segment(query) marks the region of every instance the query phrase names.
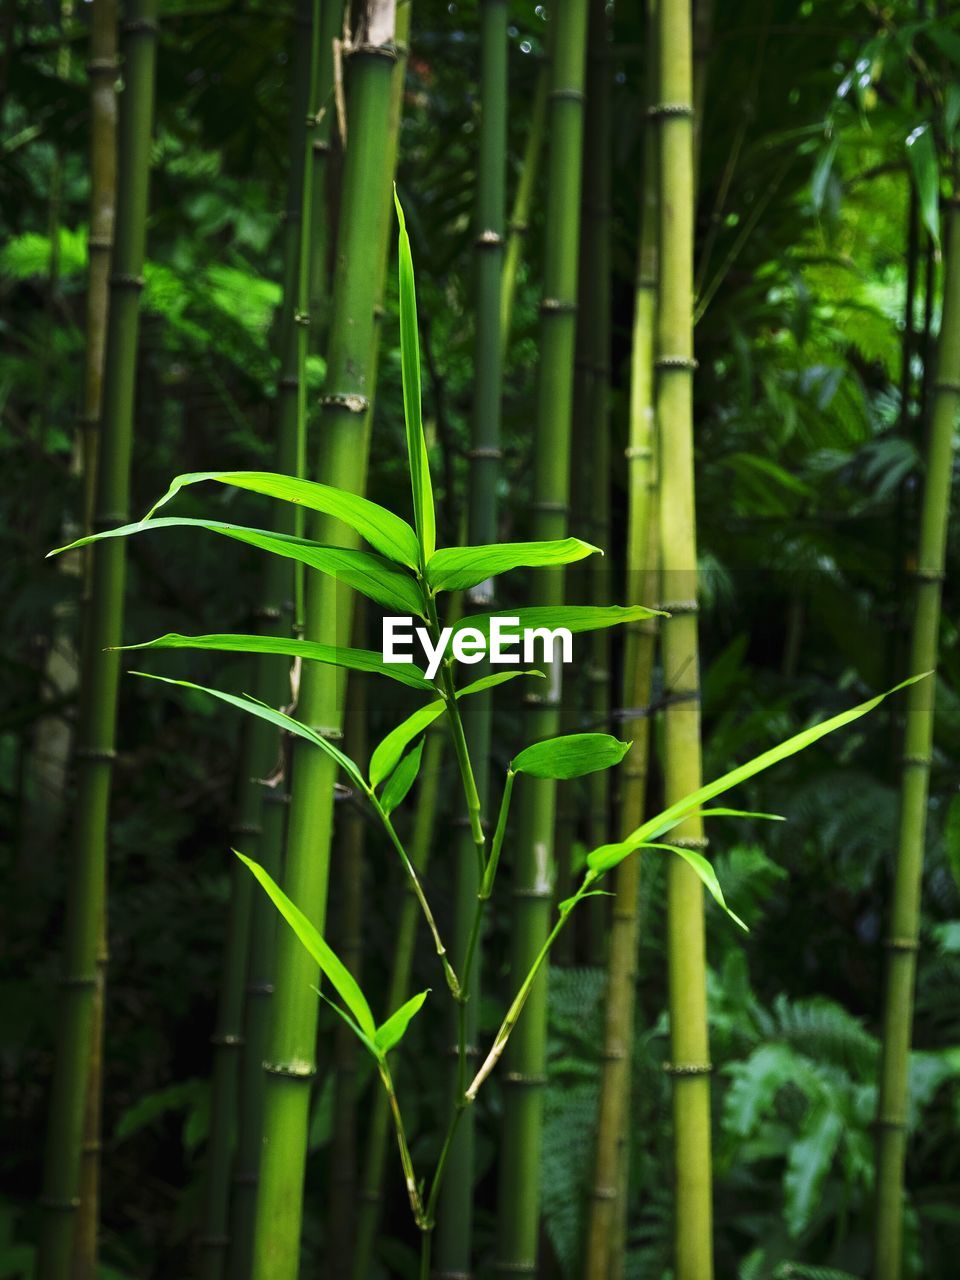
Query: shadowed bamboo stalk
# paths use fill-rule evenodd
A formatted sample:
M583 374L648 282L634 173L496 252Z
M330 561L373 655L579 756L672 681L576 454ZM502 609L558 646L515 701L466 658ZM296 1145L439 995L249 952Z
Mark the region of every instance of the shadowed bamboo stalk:
M508 6L505 0L482 0L481 15L480 103L481 119L475 215L476 297L475 366L468 505L468 542L478 546L496 542L498 533L497 488L500 466L502 374L501 314L505 203L508 82L507 38ZM474 950L469 976L465 968L480 887L479 870L469 824L459 828L453 942L453 966L466 982L466 1009L455 1009L450 1024L452 1054L449 1093L453 1107L459 1104L468 1082L465 1075L475 1053L481 968L482 944ZM461 1119L449 1152L444 1186L439 1200L435 1276L452 1280L470 1274L473 1218L475 1110L468 1107ZM492 707L489 693L471 699L462 716L482 812L486 810L488 794ZM468 592L468 604L480 612L492 606L492 587L486 582ZM478 679L489 670L485 662L475 671ZM465 1052L457 1051L462 1036Z
M345 157L336 269L332 304L326 390L323 398L318 479L349 490L362 491L366 469L366 418L373 391L372 374L380 277L369 265L383 261L390 218L389 185L394 174L384 147L391 127L396 12L392 0L375 0L361 8L345 50L348 67L348 143ZM278 934L273 1020L268 1049L261 1166L254 1238L254 1280L294 1280L298 1273L311 1080L314 1075L318 1002L312 990L319 978L317 966L290 930ZM332 759L299 738L292 751L292 787L283 885L287 894L320 930L325 917L335 775ZM306 638L328 643L349 643L352 609L351 592L318 575L306 581L304 618ZM343 702L337 671L308 662L301 675L297 717L333 738L339 737ZM343 530L321 516L312 522L311 535L320 541L344 541Z
M660 440L662 607L671 613L661 626L665 697L664 734L665 801L668 805L701 786L696 535L693 460L692 387L693 368L692 276L694 191L691 25L690 5L682 0L662 0L658 11L659 102L653 109L659 133L660 199L660 283L656 351L656 406ZM702 882L682 860L674 858L668 869L668 912L667 935L676 1194L674 1250L676 1280L710 1280L713 1271L709 1054ZM696 813L678 826L672 843L695 850L704 848L702 821Z
M549 111L549 161L537 417L534 444L533 538L544 540L565 537L567 526L575 321L579 234L587 0L568 0L558 8L552 59ZM515 1275L519 1269L535 1270L537 1262L542 1104L546 1051L547 966L543 967L527 1000L525 1012L508 1045L498 1207L497 1275ZM510 968L515 983L531 969L548 934L553 875L553 850L556 786L552 781L528 778L521 794L516 850ZM525 737L531 742L556 735L559 725L560 663L554 663L547 693L531 698ZM544 605L563 602L564 573L558 569L549 574L543 593Z
M516 192L509 222L502 276L500 333L501 337L501 354L504 359L511 333L519 267L529 223L529 218L543 150L547 111L547 99L550 82L550 63L546 62L539 68L529 128Z
M887 981L883 1021L883 1051L878 1101L876 1170L877 1196L874 1236L874 1280L900 1280L903 1256L904 1163L906 1154L908 1078L924 849L933 735L936 682L928 678L908 689L900 802L899 838L888 941ZM922 504L911 652L911 673L936 669L953 457L953 440L960 404L960 211L955 196L949 214L942 316Z
M108 807L115 743L119 654L106 651L122 641L125 550L122 540L106 540L93 548L90 604L85 621L85 641L76 753L78 776L72 860L68 881L62 988L48 1125L37 1270L38 1280L65 1280L71 1272L81 1175L81 1153L95 1025L98 956L105 918ZM124 91L121 101L115 247L112 265L94 526L100 528L125 522L128 512L139 311L145 245L150 145L154 98L157 6L155 0L130 0L124 24Z
M201 1274L204 1280L221 1280L225 1273L229 1243L231 1174L237 1145L246 987L248 979L254 886L240 861L234 860L216 1029L213 1036L214 1058L203 1221ZM288 225L295 269L287 272L282 332L281 412L278 427L278 460L299 475L306 429L305 383L307 320L304 294L309 276L310 241L298 231L310 222L312 172L306 163L311 137L308 119L316 96L320 0L300 0L294 22L295 64L294 109L290 208L298 216ZM276 742L267 724L246 727L241 765L238 813L232 832L234 843L259 858L262 831L259 777L265 777ZM261 661L254 670L272 685L264 693L279 693L277 677ZM263 610L271 615L260 620L270 624L274 610ZM297 532L296 523L282 531Z
M629 1124L632 1040L636 1000L635 981L639 923L638 900L642 858L636 854L617 867L607 970L608 979L603 1058L593 1187L584 1260L584 1280L622 1276L625 1251L625 1205L629 1171ZM631 358L629 445L626 450L628 477L628 511L626 601L655 606L658 598L658 503L655 455L654 400L654 338L656 323L658 263L656 136L650 123L645 126L643 183ZM650 748L650 719L640 711L649 704L657 629L654 619L628 624L624 658L623 689L624 727L634 746L620 769L621 786L620 827L626 833L642 823ZM654 31L654 13L648 10L649 30Z
M117 0L93 0L87 72L90 86L90 210L83 415L80 450L84 489L83 516L84 533L92 532L96 478L96 441L101 409L109 301L109 271L113 237L116 200L117 52ZM91 1045L81 1162L80 1203L76 1227L71 1280L94 1280L97 1270L98 1248L104 1013L106 976L109 956L105 916L101 916L97 953ZM84 554L84 604L81 616L87 611L91 552Z
M356 1243L353 1258L353 1280L367 1280L374 1255L380 1219L384 1170L390 1142L390 1105L386 1091L378 1090L373 1099L367 1134L362 1178L357 1214ZM443 722L437 721L427 729L413 831L409 847L412 864L421 879L426 872L436 823L446 732ZM411 887L406 885L396 930L390 984L385 1009L397 1009L408 997L417 930L422 917L420 906Z

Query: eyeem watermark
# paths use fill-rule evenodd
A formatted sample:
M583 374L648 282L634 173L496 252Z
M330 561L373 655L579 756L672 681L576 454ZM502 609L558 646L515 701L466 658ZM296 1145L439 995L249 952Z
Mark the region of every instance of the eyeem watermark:
M435 643L426 627L415 625L412 616L388 616L383 619L382 640L382 654L384 662L390 664L412 664L414 659L412 651L414 639L418 640L427 660L426 675L428 679L434 679L449 648L455 661L470 665L481 662L486 657L492 665L520 664L521 656L524 664L551 663L558 660L565 664L572 662L572 634L568 628L533 627L520 629L520 617L494 617L490 620L489 633L468 626L457 628L443 627Z

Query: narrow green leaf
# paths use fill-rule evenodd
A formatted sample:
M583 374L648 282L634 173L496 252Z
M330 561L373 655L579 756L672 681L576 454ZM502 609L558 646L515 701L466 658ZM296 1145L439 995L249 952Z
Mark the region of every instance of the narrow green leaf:
M782 822L786 820L783 815L762 812L746 811L729 808L711 808L701 810L701 817L726 817L749 818Z
M384 559L369 552L326 546L293 536L210 520L174 517L162 517L127 525L82 538L49 554L54 555L106 538L123 537L167 527L191 527L204 529L283 557L295 560L344 582L381 605L400 614L411 614L423 617L421 597L413 578Z
M399 294L402 378L407 447L410 469L416 527L425 563L433 555L436 547L435 513L431 479L422 422L421 379L415 280L410 244L402 208L394 188L395 202L399 226Z
M170 633L150 641L118 647L123 650L154 649L186 649L269 654L300 658L358 671L383 675L415 689L433 691L433 687L419 668L412 664L386 664L378 652L324 644L280 636L233 634L216 634L197 636L185 636L175 633Z
M444 699L438 699L419 708L388 733L372 753L369 772L371 786L375 788L393 771L410 742L442 714L446 705ZM539 671L513 671L492 673L456 691L457 699L481 692L521 676L533 675L543 676Z
M824 148L819 152L814 169L811 184L811 196L814 210L818 215L823 211L828 183L832 172L839 143L839 135L835 134Z
M453 624L454 633L468 627L478 630L488 637L492 618L518 619L518 629L548 628L553 629L564 627L573 634L593 631L644 619L654 616L665 616L662 611L654 610L641 606L535 606L511 610L500 610L495 613L467 616Z
M255 471L218 471L181 474L174 479L167 491L145 516L148 520L184 487L202 482L209 481L247 490L302 506L340 520L352 528L380 553L390 559L413 568L418 568L418 543L413 529L397 515L360 495L312 481L275 473Z
M602 733L585 733L560 736L545 740L525 748L511 761L511 771L541 778L570 779L615 766L620 763L632 744Z
M236 850L232 850L250 870L343 1001L353 1016L364 1035L375 1041L376 1027L370 1008L357 982L326 942L316 927L300 909L294 904L260 865Z
M429 993L428 989L409 999L399 1008L377 1029L374 1040L377 1049L381 1055L385 1055L401 1041L412 1019L419 1011Z
M415 747L403 757L385 785L381 798L381 807L388 816L405 798L419 773L425 740L421 737Z
M605 896L614 897L616 895L608 891L600 890L590 890L585 892L580 892L565 899L558 903L558 911L562 914L572 907L576 902L590 897L599 896Z
M672 852L683 859L694 871L717 903L735 923L745 931L749 932L748 926L727 905L714 869L707 859L694 850L666 843L652 843L645 843L639 847Z
M595 553L603 554L599 548L573 537L560 540L486 545L442 549L434 553L427 566L427 583L436 590L453 590L466 589L506 571L521 567L555 567L581 560Z
M940 177L937 150L932 128L927 122L912 130L906 140L906 147L915 182L922 220L936 245L940 246L940 220L939 213L940 191Z
M309 727L280 711L276 710L257 700L189 682L133 670L131 674L152 680L201 692L257 717L310 742L332 757L362 791L366 791L367 787L359 767L332 743Z
M328 997L319 987L313 986L311 988L319 998L327 1004L332 1011L336 1013L364 1045L375 1059L379 1059L380 1053L374 1041L365 1034L350 1015L335 1002Z

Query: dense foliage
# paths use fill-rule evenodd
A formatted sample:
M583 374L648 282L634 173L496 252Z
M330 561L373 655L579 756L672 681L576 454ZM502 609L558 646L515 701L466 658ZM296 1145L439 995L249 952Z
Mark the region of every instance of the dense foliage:
M698 194L695 415L705 778L898 681L906 673L911 579L940 308L941 227L923 128L944 143L960 117L960 19L897 3L717 0L708 41ZM711 827L711 856L728 902L751 928L745 936L707 906L718 1275L754 1280L865 1275L870 1254L883 952L896 832L902 705L896 702L745 786L734 802L790 820ZM0 1155L0 1276L29 1276L38 1227L37 1194L73 794L62 745L76 708L76 619L83 581L69 561L42 559L76 532L82 503L75 428L82 391L87 220L86 7L22 1L6 6L0 79L1 585L0 808L4 885L0 987L3 1151ZM292 39L288 14L273 5L167 0L161 24L133 471L133 512L143 514L177 472L272 465ZM120 1280L188 1275L196 1262L214 1016L227 903L241 717L158 681L123 680L110 851L111 916L105 1079L102 1275ZM455 543L465 515L473 368L472 204L476 161L478 4L416 2L397 176L417 262L425 421L443 542ZM960 1012L960 656L957 585L946 576L909 1114L907 1277L948 1280L960 1245ZM580 1275L601 1064L604 955L587 924L552 974L542 1202L544 1275ZM643 868L626 1275L645 1280L671 1273L663 866L649 857ZM240 544L175 529L130 540L125 637L249 630L260 582L258 556ZM643 116L643 25L634 7L613 9L611 453L618 460L626 443ZM544 203L534 200L504 378L500 536L528 537ZM367 492L392 510L408 513L396 282L389 272ZM334 1124L334 1016L324 1009L310 1132L303 1274L318 1271L327 1255ZM401 875L380 832L367 824L362 903L363 988L378 1011L386 1005ZM432 1067L448 1043L444 1021L422 1015L395 1059L415 1165L428 1165L446 1092ZM509 191L517 185L550 12L510 5ZM477 1114L476 1256L492 1257L501 1087L494 1075ZM376 1275L416 1275L416 1242L392 1150ZM435 851L424 880L440 921L452 918L455 867L440 851L459 810L452 753L443 759ZM250 674L243 655L150 654L151 670L240 692ZM264 509L257 495L228 489L181 494L177 513L259 526ZM505 988L481 999L478 1032L486 1044L498 1028L507 990L508 913L494 904L485 967ZM618 461L612 467L612 534L601 592L610 601L634 598L623 581L626 490ZM372 743L413 708L409 691L377 684L368 715ZM525 732L517 704L495 700L494 760L502 774ZM419 936L412 990L438 983L428 937ZM354 1101L361 1131L377 1079L359 1062ZM573 469L591 456L589 423L574 426ZM592 729L586 688L574 689L574 727ZM309 357L309 404L319 400L325 359ZM328 925L335 946L351 943L338 929L336 867ZM335 149L328 213L335 220L340 159ZM573 848L589 847L583 802ZM960 532L953 522L946 559L958 564ZM660 671L648 711L657 739Z

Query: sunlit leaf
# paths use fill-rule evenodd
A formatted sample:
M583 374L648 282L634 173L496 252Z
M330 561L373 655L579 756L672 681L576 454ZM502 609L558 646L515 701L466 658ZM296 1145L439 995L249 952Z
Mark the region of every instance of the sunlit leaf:
M238 634L234 633L188 636L170 633L150 641L119 647L124 650L153 649L184 649L273 654L310 660L358 671L383 675L413 688L432 691L433 687L419 668L412 664L385 663L378 652L324 644L287 637Z
M217 471L180 474L173 480L167 491L149 511L146 519L152 518L157 510L168 502L184 487L206 481L210 481L251 491L302 506L340 520L352 528L380 553L390 559L414 568L418 567L418 546L414 530L398 516L368 499L348 491L311 481L276 473L253 471Z
M385 1055L402 1040L412 1019L419 1011L429 993L428 989L409 999L386 1020L377 1030L374 1037L374 1044L381 1055Z
M357 982L326 942L316 927L296 904L292 902L261 866L235 849L237 857L248 867L314 960L355 1019L361 1031L373 1041L376 1036L376 1026L369 1006Z
M424 740L422 737L414 748L403 757L385 785L381 798L381 808L388 815L402 802L418 776L423 754Z
M935 140L931 126L926 123L914 129L907 138L906 146L915 182L922 220L935 244L940 245L940 218L939 214L940 182L939 166Z
M424 561L428 561L436 549L435 511L429 465L422 423L421 379L415 281L410 242L401 205L394 191L399 228L399 297L403 396L407 446L417 532L422 545Z
M413 577L377 555L364 551L326 546L293 536L212 520L174 517L161 517L126 525L82 538L49 554L54 555L104 539L128 536L170 527L200 528L299 562L342 581L381 605L398 613L422 616L422 602Z
M436 590L451 590L466 589L506 571L521 567L555 567L575 562L601 550L579 539L571 537L552 541L484 545L441 549L432 556L427 566L427 582Z
M560 736L533 744L520 752L513 760L510 767L516 773L524 773L538 778L571 779L614 766L620 763L632 744L602 733L584 733Z
M454 632L469 628L478 630L485 636L489 636L490 623L493 618L516 619L519 630L539 628L565 628L573 634L593 631L657 616L666 616L660 611L640 606L587 606L563 605L559 606L534 606L485 614L466 616L453 624Z

